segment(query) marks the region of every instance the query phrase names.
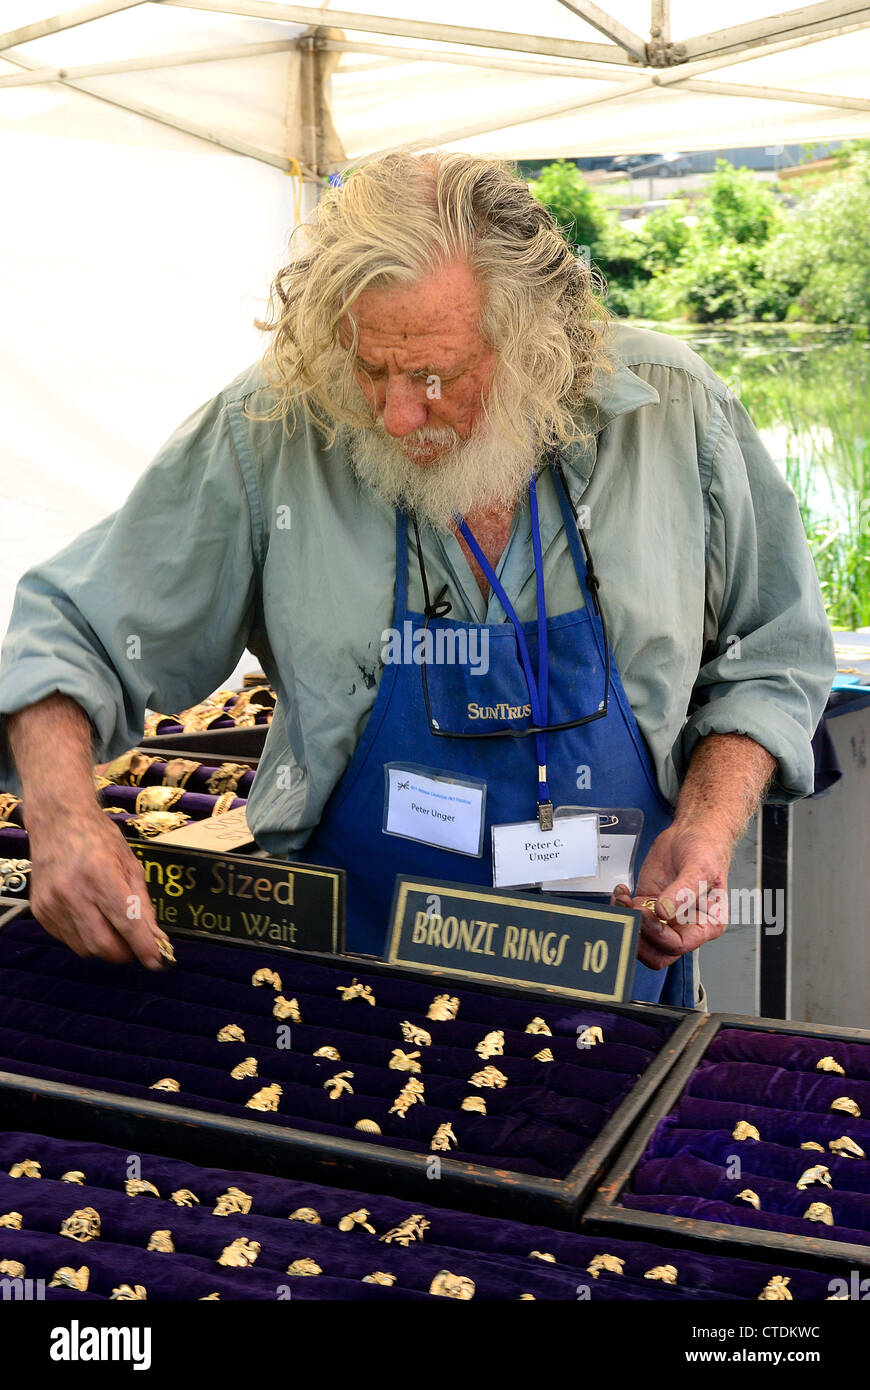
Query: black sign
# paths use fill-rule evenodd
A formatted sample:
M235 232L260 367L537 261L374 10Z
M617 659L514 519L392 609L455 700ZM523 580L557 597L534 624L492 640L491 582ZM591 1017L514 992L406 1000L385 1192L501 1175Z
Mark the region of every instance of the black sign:
M631 997L641 913L632 909L579 905L576 900L556 896L496 890L442 881L426 883L397 875L388 961L401 965L429 967L488 982L551 987L574 997L620 1003Z
M145 841L131 841L130 847L142 864L158 923L167 930L259 944L270 948L339 953L344 952L344 871L266 858L201 851Z

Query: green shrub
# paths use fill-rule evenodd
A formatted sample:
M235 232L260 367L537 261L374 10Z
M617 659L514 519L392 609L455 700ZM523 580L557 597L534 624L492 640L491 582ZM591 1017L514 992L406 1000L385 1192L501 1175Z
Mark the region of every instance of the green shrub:
M870 173L870 153L858 151L843 177L810 197L792 216L778 236L768 245L763 261L764 274L788 286L790 298L799 316L809 321L837 323L866 323L870 317Z
M565 160L558 160L542 169L540 175L529 185L533 196L547 208L560 226L567 241L576 247L591 247L593 256L606 231L608 220L611 216L574 164Z

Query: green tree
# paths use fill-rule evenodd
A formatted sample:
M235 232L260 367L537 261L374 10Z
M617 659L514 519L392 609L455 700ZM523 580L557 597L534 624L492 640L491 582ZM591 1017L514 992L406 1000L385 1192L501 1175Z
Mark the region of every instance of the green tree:
M617 314L629 312L630 296L637 283L648 280L650 273L645 264L643 249L636 235L623 229L616 216L589 186L576 166L568 161L558 160L544 167L538 177L530 186L532 193L553 215L568 242L587 257L591 267L602 275L606 284L606 299L608 307Z
M713 243L725 240L744 245L758 245L767 241L782 222L782 214L770 184L761 181L748 169L736 168L726 161L719 159L705 191L705 196L700 205L698 231L700 236Z
M658 274L678 265L694 237L694 228L685 221L690 206L684 198L674 198L664 207L655 210L644 219L638 234L642 245L645 263L651 274Z
M532 195L548 209L560 227L567 241L577 248L589 247L594 258L595 249L604 237L608 219L607 211L574 164L565 160L558 160L543 168L539 176L530 185Z
M770 279L787 284L793 309L790 316L818 322L866 324L870 319L870 238L866 235L870 219L870 152L859 148L853 154L841 177L810 197L790 218L780 234L767 246L762 269Z

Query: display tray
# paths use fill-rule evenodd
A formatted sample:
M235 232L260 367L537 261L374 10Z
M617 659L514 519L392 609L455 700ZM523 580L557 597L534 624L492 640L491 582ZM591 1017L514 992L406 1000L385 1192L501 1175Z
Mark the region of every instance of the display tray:
M262 754L270 723L245 727L186 733L180 732L143 738L139 746L144 750L153 751L161 749L172 750L175 756L200 757L213 754L220 759L246 757L257 761Z
M193 757L180 759L172 756L172 750L134 748L102 767L110 773L108 779L97 775L98 800L103 811L127 839L141 840L244 808L256 774L257 760L250 758ZM6 805L0 826L0 860L30 860L30 845L26 827L26 805L15 797L15 805ZM11 886L8 880L14 869L8 865L0 880L0 890L28 897L30 867L18 886Z
M4 1104L19 1129L39 1128L27 1111L47 1099L80 1127L76 1137L140 1145L205 1161L334 1183L569 1228L575 1225L586 1197L704 1017L696 1012L650 1005L585 1005L554 991L457 981L447 973L394 967L367 957L333 957L173 933L179 965L156 975L73 957L20 913L0 930L0 1069ZM278 1025L275 989L252 987L252 972L272 968L282 975L282 999L295 998L303 1019ZM425 1101L396 1116L390 1104L418 1074L426 1088ZM277 1113L251 1112L245 1101L277 1082L281 1096ZM426 1009L442 993L461 1000L458 1019L431 1020ZM499 1089L479 1088L470 1075L500 1063L509 1083ZM504 1032L505 1054L483 1058L477 1046L499 1026ZM342 1071L351 1073L352 1089L332 1103L325 1084ZM363 997L342 997L354 979L382 997L374 1007ZM420 1057L422 1073L389 1067L397 1052ZM215 1031L234 1022L245 1040L217 1043ZM459 1131L436 1153L430 1143L445 1123ZM429 1031L432 1043L414 1046L401 1024ZM484 1100L483 1114L459 1105L469 1094ZM526 1032L527 1022L546 1017L550 1033ZM354 1127L375 1114L382 1133ZM318 1053L332 1040L341 1056L337 1061ZM605 1042L585 1043L589 1028L601 1028ZM169 1077L179 1085L178 1093L152 1088ZM275 1040L282 1026L290 1032L290 1048ZM543 1048L556 1051L550 1063L535 1056ZM256 1061L256 1074L243 1071L248 1059Z
M845 1264L821 1271L629 1240L607 1239L452 1210L417 1201L216 1166L213 1153L203 1165L155 1152L150 1134L131 1134L123 1147L68 1133L78 1127L69 1109L56 1113L50 1096L34 1097L28 1113L39 1129L16 1129L8 1092L0 1085L0 1266L5 1296L77 1302L114 1299L160 1301L223 1300L320 1300L411 1301L436 1297L482 1300L608 1301L819 1300L848 1296L852 1274ZM85 1126L96 1112L79 1101Z
M870 1269L870 1031L713 1013L690 1040L585 1209L582 1227L593 1231L691 1243L694 1248L728 1245L736 1253L796 1261L845 1259L860 1270ZM804 1213L817 1203L828 1210L808 1220ZM832 1103L844 1099L862 1112L858 1115ZM807 1175L816 1166L825 1172Z
M243 764L256 771L260 758L260 750L249 754L209 747L204 749L192 747L191 740L201 738L210 739L217 736L245 734L249 732L258 733L261 726L257 726L252 729L230 730L218 730L211 734L207 732L200 734L155 736L151 739L145 738L136 747L136 751L144 752L153 757L155 753L159 755L161 748L168 749L173 757L190 758L206 765L216 767L230 758L235 763ZM185 738L184 747L177 747L168 740Z

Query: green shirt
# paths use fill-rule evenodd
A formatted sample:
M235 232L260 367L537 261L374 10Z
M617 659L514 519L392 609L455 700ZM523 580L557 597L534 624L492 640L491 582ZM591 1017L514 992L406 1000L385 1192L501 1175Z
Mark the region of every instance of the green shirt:
M395 512L354 478L340 443L330 449L302 415L295 426L247 419L245 406L262 415L273 398L257 365L185 421L141 477L122 508L20 579L0 667L0 787L17 788L5 733L5 716L57 690L73 698L92 719L101 756L115 756L141 740L145 707L173 712L198 702L224 681L247 647L259 658L279 698L247 812L256 840L273 854L302 846L354 752L377 693L394 595ZM751 736L779 761L772 801L787 802L813 791L812 734L823 710L835 670L832 638L795 499L738 400L701 358L675 338L619 323L613 333L617 372L601 376L589 406L595 442L563 451L573 501L583 506L613 651L631 705L649 747L662 793L673 804L694 745L705 734L735 732ZM424 557L432 593L447 582L453 620L501 623L506 617L497 596L483 597L454 535L422 528ZM538 486L548 614L555 615L583 606L553 484L547 471ZM518 505L498 574L522 621L536 616L528 498ZM412 535L409 599L417 612L424 605Z

